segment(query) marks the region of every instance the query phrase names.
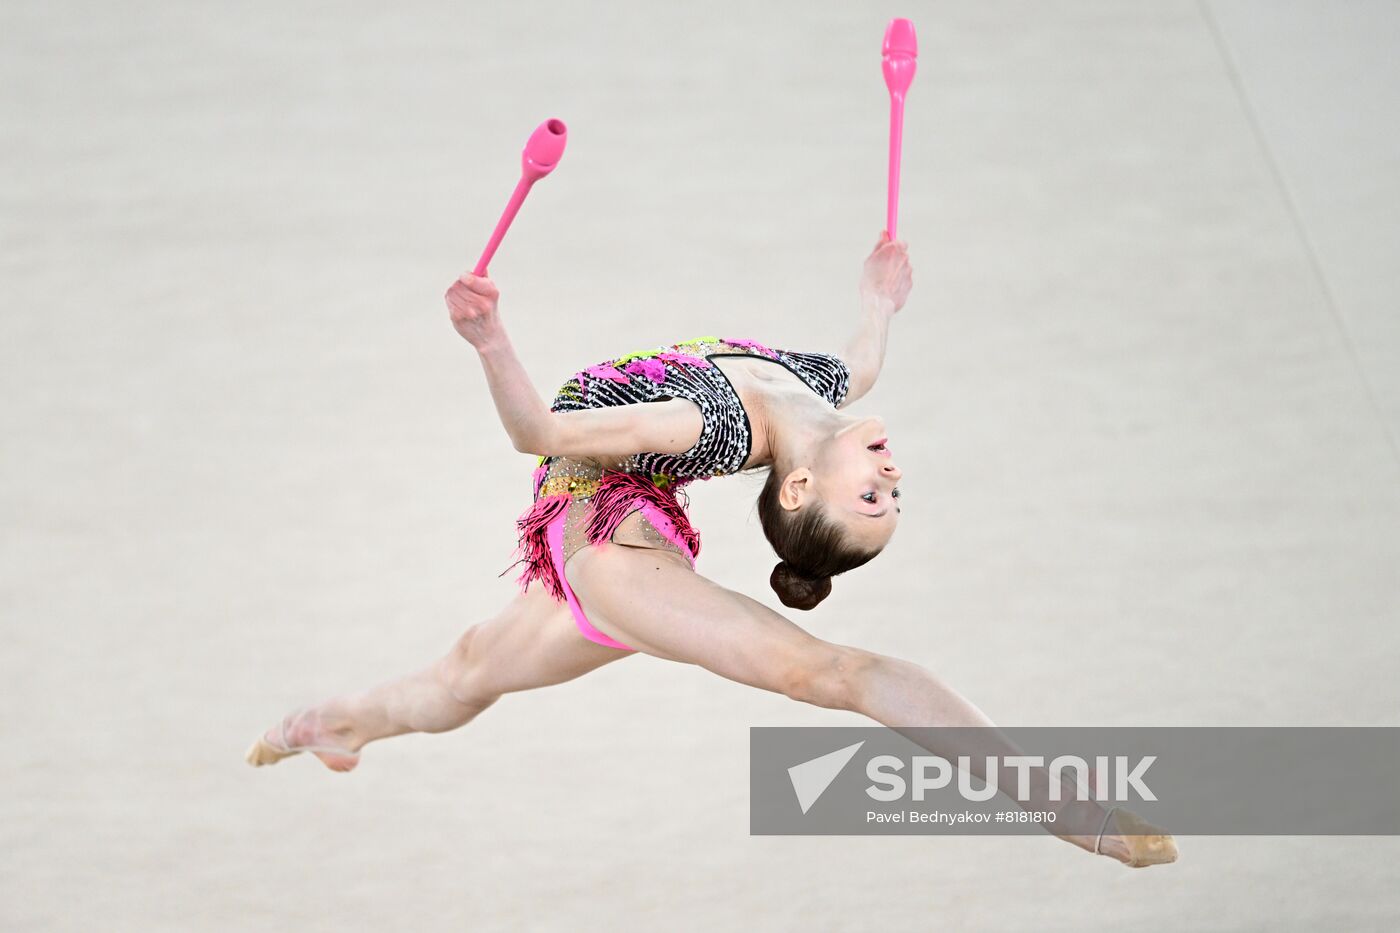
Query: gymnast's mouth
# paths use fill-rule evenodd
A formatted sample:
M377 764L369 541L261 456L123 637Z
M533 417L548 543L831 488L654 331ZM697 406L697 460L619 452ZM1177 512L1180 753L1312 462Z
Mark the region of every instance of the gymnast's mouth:
M891 456L891 452L887 449L887 438L882 438L874 443L867 446L867 449L883 456Z

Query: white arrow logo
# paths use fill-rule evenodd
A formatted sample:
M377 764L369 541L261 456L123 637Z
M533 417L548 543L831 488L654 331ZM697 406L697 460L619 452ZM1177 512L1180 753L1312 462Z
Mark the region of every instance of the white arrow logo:
M787 770L803 814L805 814L831 784L860 747L865 743L862 741L791 767Z

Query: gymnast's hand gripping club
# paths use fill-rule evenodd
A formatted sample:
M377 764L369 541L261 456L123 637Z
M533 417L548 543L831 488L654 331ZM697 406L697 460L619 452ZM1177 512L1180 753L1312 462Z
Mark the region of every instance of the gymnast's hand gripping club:
M891 20L884 37L882 71L891 99L888 186L887 231L892 241L896 239L896 230L904 106L904 97L914 78L917 61L917 42L913 24L909 19L897 18Z
M522 154L522 175L492 235L473 272L477 276L486 276L487 267L525 198L534 183L554 170L563 154L567 138L567 129L562 120L550 119L541 124L528 139Z

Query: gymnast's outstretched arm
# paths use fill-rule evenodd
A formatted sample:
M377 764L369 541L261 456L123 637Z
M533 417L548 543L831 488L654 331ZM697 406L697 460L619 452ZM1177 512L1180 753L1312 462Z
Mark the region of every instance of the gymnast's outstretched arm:
M845 407L868 392L876 382L883 365L890 321L904 304L912 285L912 271L908 261L907 246L903 241L891 242L883 230L875 248L865 262L860 285L860 322L841 355L851 370L850 388L840 407Z
M694 447L703 427L701 414L696 405L684 399L568 412L552 412L530 380L513 347L498 314L498 288L489 278L466 273L451 285L445 296L454 327L477 351L500 419L516 450L537 455L587 457L605 460L624 457L638 452L683 453Z

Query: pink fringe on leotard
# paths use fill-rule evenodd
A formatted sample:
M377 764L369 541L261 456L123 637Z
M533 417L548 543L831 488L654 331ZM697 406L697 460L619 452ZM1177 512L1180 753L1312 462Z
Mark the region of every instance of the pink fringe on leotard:
M698 533L690 523L686 512L674 492L674 486L664 489L645 478L634 474L615 471L604 471L594 498L585 531L587 539L592 545L608 541L615 530L630 513L646 505L654 506L673 525L678 539L693 555L698 555L700 542Z
M517 552L520 556L516 563L524 562L525 568L517 579L521 589L525 591L531 583L537 580L542 583L553 598L562 602L566 597L550 553L549 530L551 523L567 509L573 498L568 492L539 498L533 504L517 521L519 540Z
M609 540L618 526L631 512L641 509L654 513L647 517L664 526L668 522L673 527L660 529L669 538L690 551L691 558L698 554L701 539L672 488L663 489L644 477L610 470L603 472L589 509L585 531L587 542L595 545ZM573 497L568 493L539 497L517 521L519 539L517 564L524 562L525 568L517 579L523 592L534 581L540 581L553 598L562 602L567 599L550 547L550 527L571 504ZM537 494L542 481L541 471L537 470L535 486Z

